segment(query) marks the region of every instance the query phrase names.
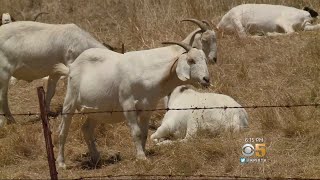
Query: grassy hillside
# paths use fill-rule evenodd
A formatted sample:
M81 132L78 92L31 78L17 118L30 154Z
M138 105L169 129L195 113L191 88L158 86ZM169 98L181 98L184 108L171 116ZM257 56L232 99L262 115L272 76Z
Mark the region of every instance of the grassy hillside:
M109 125L105 124L99 125L96 131L98 147L102 154L102 164L95 168L90 167L86 154L87 150L80 128L85 117L81 116L74 116L66 146L67 170L58 170L60 178L76 178L88 176L138 174L169 174L231 176L240 176L320 178L320 109L313 107L301 108L270 108L248 109L250 130L239 134L224 133L217 135L211 135L207 133L200 133L198 138L188 143L157 148L150 140L147 144L150 160L146 162L135 161L135 151L129 130L125 123ZM265 3L289 5L299 8L309 6L320 11L320 1L316 0L206 0L162 0L69 0L65 1L43 0L34 1L8 0L1 0L0 12L10 12L16 19L22 20L18 13L22 11L31 16L33 11L42 10L51 14L41 16L38 21L50 23L74 23L93 34L99 40L118 47L123 42L127 51L159 47L162 41L172 40L179 41L197 27L190 23L178 23L183 18L193 18L210 20L213 25L218 23L223 14L233 6L243 3ZM276 37L265 37L257 39L240 39L236 37L218 35L218 64L209 66L214 86L202 91L216 92L226 94L234 98L242 105L263 105L313 103L319 103L320 67L319 61L320 49L320 32L300 32L302 33ZM48 178L49 176L41 122L34 116L16 116L18 124L7 126L0 130L0 178ZM38 112L38 101L35 88L44 84L40 79L31 83L20 81L9 89L9 102L13 113ZM244 139L250 137L263 137L267 145L267 163L241 165L239 161L241 154L241 147L245 144ZM53 102L55 107L63 103L66 87L66 81L60 81ZM57 130L61 117L51 121L56 155L57 153ZM114 163L107 159L116 152L120 152L121 161ZM154 114L152 120L159 124L163 114L159 112Z

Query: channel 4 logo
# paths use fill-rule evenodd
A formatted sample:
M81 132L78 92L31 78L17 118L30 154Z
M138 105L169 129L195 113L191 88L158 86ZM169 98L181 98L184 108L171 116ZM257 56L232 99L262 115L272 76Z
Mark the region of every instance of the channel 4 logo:
M263 142L263 138L246 138L245 142L251 142L251 143L247 143L243 145L242 150L242 155L245 156L240 158L240 163L242 163L242 164L255 162L257 163L262 162L266 162L265 155L266 157L267 152L266 148L266 144L260 142ZM255 143L254 145L250 144L252 143Z

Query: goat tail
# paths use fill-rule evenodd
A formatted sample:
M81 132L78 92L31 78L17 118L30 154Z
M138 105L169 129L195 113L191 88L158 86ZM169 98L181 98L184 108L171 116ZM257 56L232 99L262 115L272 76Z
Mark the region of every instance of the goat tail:
M53 68L53 73L56 74L63 76L68 76L70 71L68 67L62 63L60 63L56 64Z

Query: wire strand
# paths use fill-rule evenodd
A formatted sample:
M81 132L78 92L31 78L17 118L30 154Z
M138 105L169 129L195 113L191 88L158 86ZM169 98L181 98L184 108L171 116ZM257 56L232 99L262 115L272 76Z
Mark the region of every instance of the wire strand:
M200 110L221 109L225 109L223 110L230 109L241 109L239 108L248 109L269 108L286 108L307 107L316 107L320 106L320 104L318 103L311 103L309 104L294 104L274 105L258 105L238 106L223 106L203 107L198 107L178 108L165 108L145 109L141 109L121 110L111 110L101 111L81 112L68 113L58 112L55 114L60 115L65 115L69 114L73 115L78 114L82 115L89 114L111 113L135 112L139 112L162 111L175 111L196 110ZM26 113L17 113L11 114L14 116L25 116L40 115L40 112L28 112ZM3 113L0 113L0 116L7 116Z
M224 176L204 175L175 175L171 174L165 175L152 175L138 174L134 174L132 175L108 175L94 176L82 177L74 179L74 180L93 179L103 179L107 178L114 179L122 179L120 178L126 179L130 178L131 179L138 179L143 177L144 178L161 179L159 178L166 179L174 178L177 179L187 179L185 178L194 179L272 179L272 177L258 177L251 176L253 177L239 176ZM288 178L289 177L277 177L277 179L292 179L292 177ZM302 180L309 179L311 178L295 178L293 179Z

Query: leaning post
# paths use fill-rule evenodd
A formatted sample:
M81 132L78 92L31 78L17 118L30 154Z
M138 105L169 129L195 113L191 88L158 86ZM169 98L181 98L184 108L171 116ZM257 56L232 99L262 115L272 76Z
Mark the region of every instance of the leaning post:
M42 86L37 88L38 97L41 116L44 134L45 141L47 154L48 161L50 173L51 180L58 180L57 172L56 168L52 142L51 135L52 134L50 130L49 123L48 112L45 105L46 103L45 96L45 92Z

